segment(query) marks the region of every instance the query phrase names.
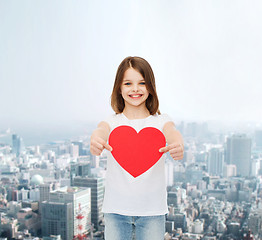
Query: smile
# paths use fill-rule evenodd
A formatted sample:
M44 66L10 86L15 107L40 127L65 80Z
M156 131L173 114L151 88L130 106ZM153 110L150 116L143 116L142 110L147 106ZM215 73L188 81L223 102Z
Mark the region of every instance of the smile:
M133 94L131 95L128 96L134 99L139 98L143 96L143 94Z

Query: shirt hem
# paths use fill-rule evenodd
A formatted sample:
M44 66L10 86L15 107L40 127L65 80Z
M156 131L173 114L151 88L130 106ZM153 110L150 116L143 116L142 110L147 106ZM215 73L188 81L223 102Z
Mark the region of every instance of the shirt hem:
M157 212L145 212L141 213L137 212L132 212L117 210L102 210L102 213L110 213L123 215L130 216L149 216L166 215L168 212L168 210L161 211Z

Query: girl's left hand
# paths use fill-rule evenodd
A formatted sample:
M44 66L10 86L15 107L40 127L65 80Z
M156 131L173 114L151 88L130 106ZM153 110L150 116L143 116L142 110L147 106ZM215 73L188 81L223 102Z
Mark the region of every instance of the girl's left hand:
M182 160L183 158L184 148L183 144L179 143L174 143L172 144L171 144L165 147L159 149L159 152L163 152L164 153L169 152L171 156L174 160Z

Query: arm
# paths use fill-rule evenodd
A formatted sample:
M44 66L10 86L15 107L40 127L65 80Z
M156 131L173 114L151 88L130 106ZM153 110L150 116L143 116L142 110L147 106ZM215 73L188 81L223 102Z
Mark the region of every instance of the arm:
M169 152L171 156L174 160L182 160L183 158L184 147L183 138L180 132L175 129L175 126L173 122L168 122L164 125L163 130L163 132L166 138L166 139L168 146L161 148L159 151L164 153Z
M110 130L108 123L104 122L100 122L98 125L98 126L93 132L91 136L90 143L90 150L91 154L98 156L102 153L103 149L108 149L106 150L112 151L112 148L107 142L109 136Z

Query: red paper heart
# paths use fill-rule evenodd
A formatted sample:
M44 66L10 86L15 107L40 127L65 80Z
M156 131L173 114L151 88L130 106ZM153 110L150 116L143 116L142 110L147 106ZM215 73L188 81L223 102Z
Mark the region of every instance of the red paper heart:
M160 158L164 154L159 152L159 148L166 146L166 141L164 136L162 132L156 128L150 127L143 128L138 134L136 130L129 126L119 126L112 131L109 137L109 144L113 149L111 153L115 159L120 165L124 169L135 178L139 176L145 172L153 166Z

